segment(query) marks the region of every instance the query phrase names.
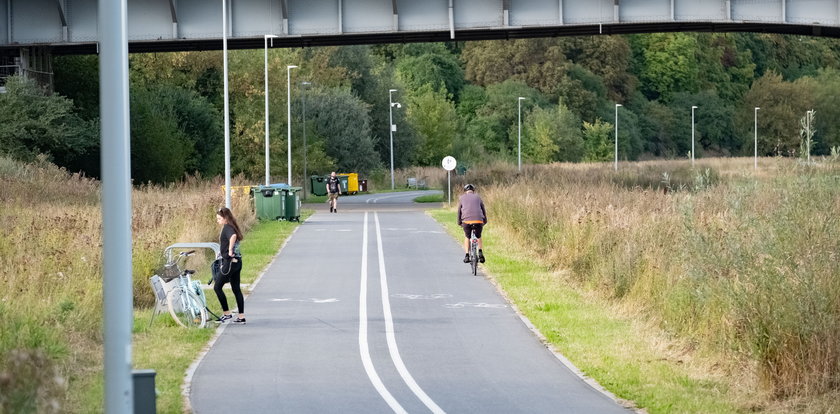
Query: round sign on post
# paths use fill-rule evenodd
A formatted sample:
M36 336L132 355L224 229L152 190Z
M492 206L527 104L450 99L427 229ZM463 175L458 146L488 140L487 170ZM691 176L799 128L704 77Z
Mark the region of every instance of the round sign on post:
M455 158L451 156L446 156L442 161L442 165L445 170L447 170L448 195L448 202L451 206L451 180L450 175L451 171L455 168L457 164Z
M442 163L443 168L448 171L452 170L456 167L457 163L455 158L451 156L446 156L448 157L443 158Z

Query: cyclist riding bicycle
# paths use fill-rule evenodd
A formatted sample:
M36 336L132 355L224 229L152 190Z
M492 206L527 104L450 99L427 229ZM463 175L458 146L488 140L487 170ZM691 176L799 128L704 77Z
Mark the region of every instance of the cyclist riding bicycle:
M483 227L487 222L487 217L484 205L481 199L475 192L475 186L467 183L464 187L464 194L460 196L458 208L458 225L464 229L465 237L464 248L465 252L464 263L469 263L469 253L471 232L475 231L476 238L478 239L478 249L479 262L484 263L485 259L482 248L482 241L481 236Z

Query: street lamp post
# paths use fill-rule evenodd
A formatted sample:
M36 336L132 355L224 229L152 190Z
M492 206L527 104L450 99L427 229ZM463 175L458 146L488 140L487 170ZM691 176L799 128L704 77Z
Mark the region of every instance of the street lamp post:
M264 35L265 48L264 59L264 73L265 95L265 185L270 185L269 146L269 94L268 71L268 61L267 57L268 41L269 38L276 38L276 35ZM272 47L273 45L273 39L272 41Z
M290 75L291 69L297 68L299 66L292 65L288 65L287 68L287 138L287 167L288 171L287 178L287 183L290 187L292 184L291 175L292 177L292 164L291 141L291 90Z
M620 104L615 104L615 151L614 149L615 157L614 170L617 171L618 153L618 147L617 143L618 137L618 108L624 105Z
M528 98L522 97L518 97L518 171L521 172L521 101Z
M303 132L304 154L303 178L304 182L303 187L304 191L303 198L306 199L306 194L307 192L306 185L308 181L307 170L307 157L308 153L307 148L306 123L306 88L302 95L303 101ZM305 81L300 84L305 87L311 85L311 82Z
M691 159L692 167L694 167L695 159L695 110L699 107L695 106L691 106L692 120L692 136L691 155Z
M391 189L394 190L395 188L394 175L394 167L393 144L393 134L396 130L396 125L393 123L392 108L401 108L401 104L397 102L392 102L392 93L398 91L395 89L389 89L389 122L390 144L390 161L391 183Z
M132 219L130 124L129 107L129 68L127 22L127 0L98 2L98 17L93 22L98 22L101 44L101 54L99 60L99 111L101 122L100 136L102 177L101 181L102 247L103 270L102 277L103 328L104 396L103 407L105 413L132 413L134 392L131 372L132 358L132 337L133 301L131 277L125 277L132 273Z
M222 0L223 38L223 84L224 106L224 149L225 157L224 161L225 167L225 206L231 209L231 179L230 150L229 103L228 71L227 34L227 0Z
M814 110L808 110L806 113L807 128L806 145L807 156L806 159L809 164L810 162L810 155L811 133L811 121L813 116Z
M757 169L757 113L759 109L760 111L760 107L755 107L754 110L754 169Z

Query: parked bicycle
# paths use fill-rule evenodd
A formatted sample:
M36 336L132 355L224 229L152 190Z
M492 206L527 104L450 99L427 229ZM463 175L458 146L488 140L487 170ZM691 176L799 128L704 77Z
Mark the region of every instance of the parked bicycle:
M193 281L191 277L195 272L195 270L185 269L181 271L179 264L185 260L187 256L191 256L195 253L195 249L185 252L180 252L174 264L175 268L179 270L178 281L177 285L167 294L166 298L168 310L175 321L180 325L188 328L193 327L201 328L206 325L208 317L207 318L206 298L202 289L199 281ZM173 264L167 264L168 267Z

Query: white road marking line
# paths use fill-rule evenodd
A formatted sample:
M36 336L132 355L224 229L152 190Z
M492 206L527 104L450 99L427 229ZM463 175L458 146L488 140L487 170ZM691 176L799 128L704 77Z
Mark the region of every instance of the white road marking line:
M339 302L339 299L335 298L322 299L314 298L303 299L283 298L275 298L270 301L277 302L302 302L319 303L317 304L324 303L332 303Z
M368 212L365 211L363 233L363 243L361 273L361 283L359 301L360 301L359 314L359 340L360 353L364 368L372 384L380 395L395 413L407 414L407 411L401 406L387 389L378 375L371 359L368 341L367 291L367 280L368 276L367 271L368 265L367 261L368 253Z
M392 360L400 375L406 384L419 399L435 414L446 414L422 389L412 377L401 358L395 338L394 325L392 317L388 292L387 279L382 245L380 225L378 217L378 213L374 212L376 230L382 300L386 330L386 336L389 350Z
M373 198L366 200L366 203L376 203L380 200L381 200L405 196L405 194L398 194L396 195L392 195L375 198Z
M498 309L503 308L507 308L507 305L501 304L476 303L466 302L458 302L460 303L442 305L445 307L451 309L457 309L469 307L480 308L493 308Z
M429 295L413 294L393 294L392 297L397 298L415 300L420 299L427 300L431 300L447 298L451 298L454 296L451 294L433 294Z

